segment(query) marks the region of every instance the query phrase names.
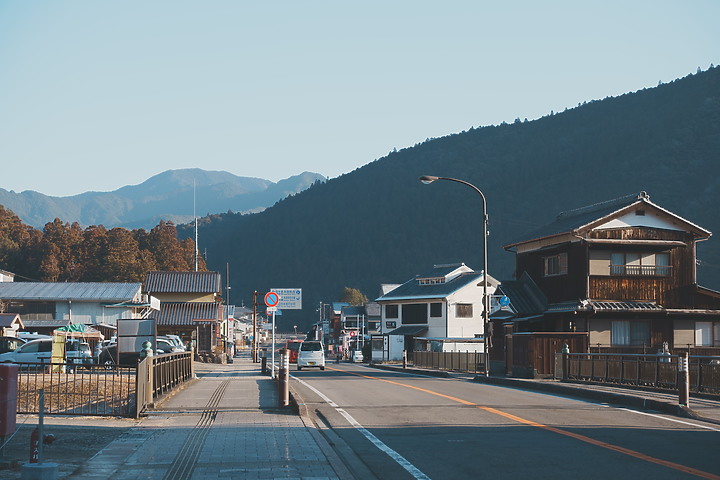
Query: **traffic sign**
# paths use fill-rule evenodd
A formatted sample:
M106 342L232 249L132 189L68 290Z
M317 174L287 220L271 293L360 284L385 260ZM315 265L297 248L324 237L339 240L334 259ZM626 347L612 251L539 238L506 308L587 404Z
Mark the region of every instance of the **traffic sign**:
M265 294L264 300L267 307L277 307L278 303L279 303L280 299L279 295L275 292L272 291Z
M280 289L274 288L270 290L279 296L278 308L287 310L302 309L302 289L298 288L282 288Z

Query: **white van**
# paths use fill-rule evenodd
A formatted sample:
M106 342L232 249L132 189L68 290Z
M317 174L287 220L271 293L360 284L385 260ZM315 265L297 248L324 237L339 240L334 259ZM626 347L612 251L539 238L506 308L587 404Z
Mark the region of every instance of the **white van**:
M306 367L318 367L323 371L325 368L325 356L322 342L318 341L304 341L301 345L298 353L297 364L297 370L299 371Z

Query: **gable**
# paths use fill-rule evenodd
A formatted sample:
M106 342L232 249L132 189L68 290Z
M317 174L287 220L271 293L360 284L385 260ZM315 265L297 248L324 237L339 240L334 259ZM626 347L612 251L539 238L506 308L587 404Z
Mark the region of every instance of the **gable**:
M594 228L594 230L611 229L635 227L646 227L666 230L687 231L678 225L656 214L652 214L644 210L639 210L646 213L643 215L639 215L635 212L631 212L611 220Z

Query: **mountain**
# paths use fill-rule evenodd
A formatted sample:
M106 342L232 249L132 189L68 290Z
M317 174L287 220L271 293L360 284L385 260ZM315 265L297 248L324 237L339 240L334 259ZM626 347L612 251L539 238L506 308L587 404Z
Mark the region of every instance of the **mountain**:
M250 215L228 214L205 219L200 226L199 247L208 253L208 268L224 272L226 261L230 267L231 303L251 305L253 289L263 293L270 288L303 288L303 311L285 312L280 318L281 325L308 325L319 318L318 303L336 301L345 286L359 289L372 299L378 296L381 283L401 283L437 263L462 262L478 270L482 268L482 203L478 194L466 186L445 180L424 186L417 179L424 174L458 178L478 186L486 196L489 220L488 273L501 280L513 278L514 256L501 247L552 221L560 212L645 190L655 203L711 231L720 232L720 68L712 68L656 87L588 103L535 120L477 128L429 141L390 154L352 172L318 185L281 201L261 213ZM712 238L698 247L698 283L713 289L720 289L720 240ZM191 236L191 229L181 230L181 234Z
M314 173L306 172L275 183L264 179L237 176L223 171L208 171L200 169L169 170L154 176L139 185L127 186L111 192L89 192L67 197L51 197L30 190L19 193L0 189L0 204L11 210L21 218L24 223L40 228L57 217L66 222L77 222L84 226L101 224L108 228L117 227L150 229L163 220L183 223L193 221L193 199L196 198L196 213L205 214L231 211L238 212L258 212L291 194L298 193L318 181L325 181L325 177Z

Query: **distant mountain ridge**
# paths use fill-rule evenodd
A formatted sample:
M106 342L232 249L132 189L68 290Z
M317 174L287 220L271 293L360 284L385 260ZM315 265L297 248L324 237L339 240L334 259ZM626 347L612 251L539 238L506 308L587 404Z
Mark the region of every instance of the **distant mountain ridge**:
M441 181L425 186L418 181L423 174L463 179L479 187L487 199L489 222L488 251L488 273L499 280L513 279L514 255L502 247L552 222L559 213L646 190L653 202L716 234L698 246L698 282L705 287L720 291L720 191L720 67L715 68L651 88L591 102L532 121L481 127L435 139L391 153L360 168L288 198L256 215L219 215L200 222L199 247L208 253L208 268L221 271L230 262L231 303L252 305L252 292L282 287L303 288L303 313L284 312L279 321L288 329L318 317L313 311L320 302L337 301L344 287L358 288L371 299L377 297L382 283L402 283L438 263L464 262L476 270L482 269L482 202L477 194L465 186ZM191 228L181 227L180 235L193 236Z
M141 184L126 186L110 192L89 192L67 197L55 197L32 191L17 193L0 188L0 204L13 211L23 222L36 228L42 228L46 223L58 218L66 222L77 222L84 226L101 224L108 228L116 227L149 229L158 224L160 220L171 221L177 224L193 221L193 197L195 197L195 211L200 216L223 212L252 213L261 211L288 196L302 191L317 182L324 182L326 178L319 174L307 172L281 180L276 183L260 178L242 177L223 171L209 171L196 168L188 169L168 170L152 177Z

